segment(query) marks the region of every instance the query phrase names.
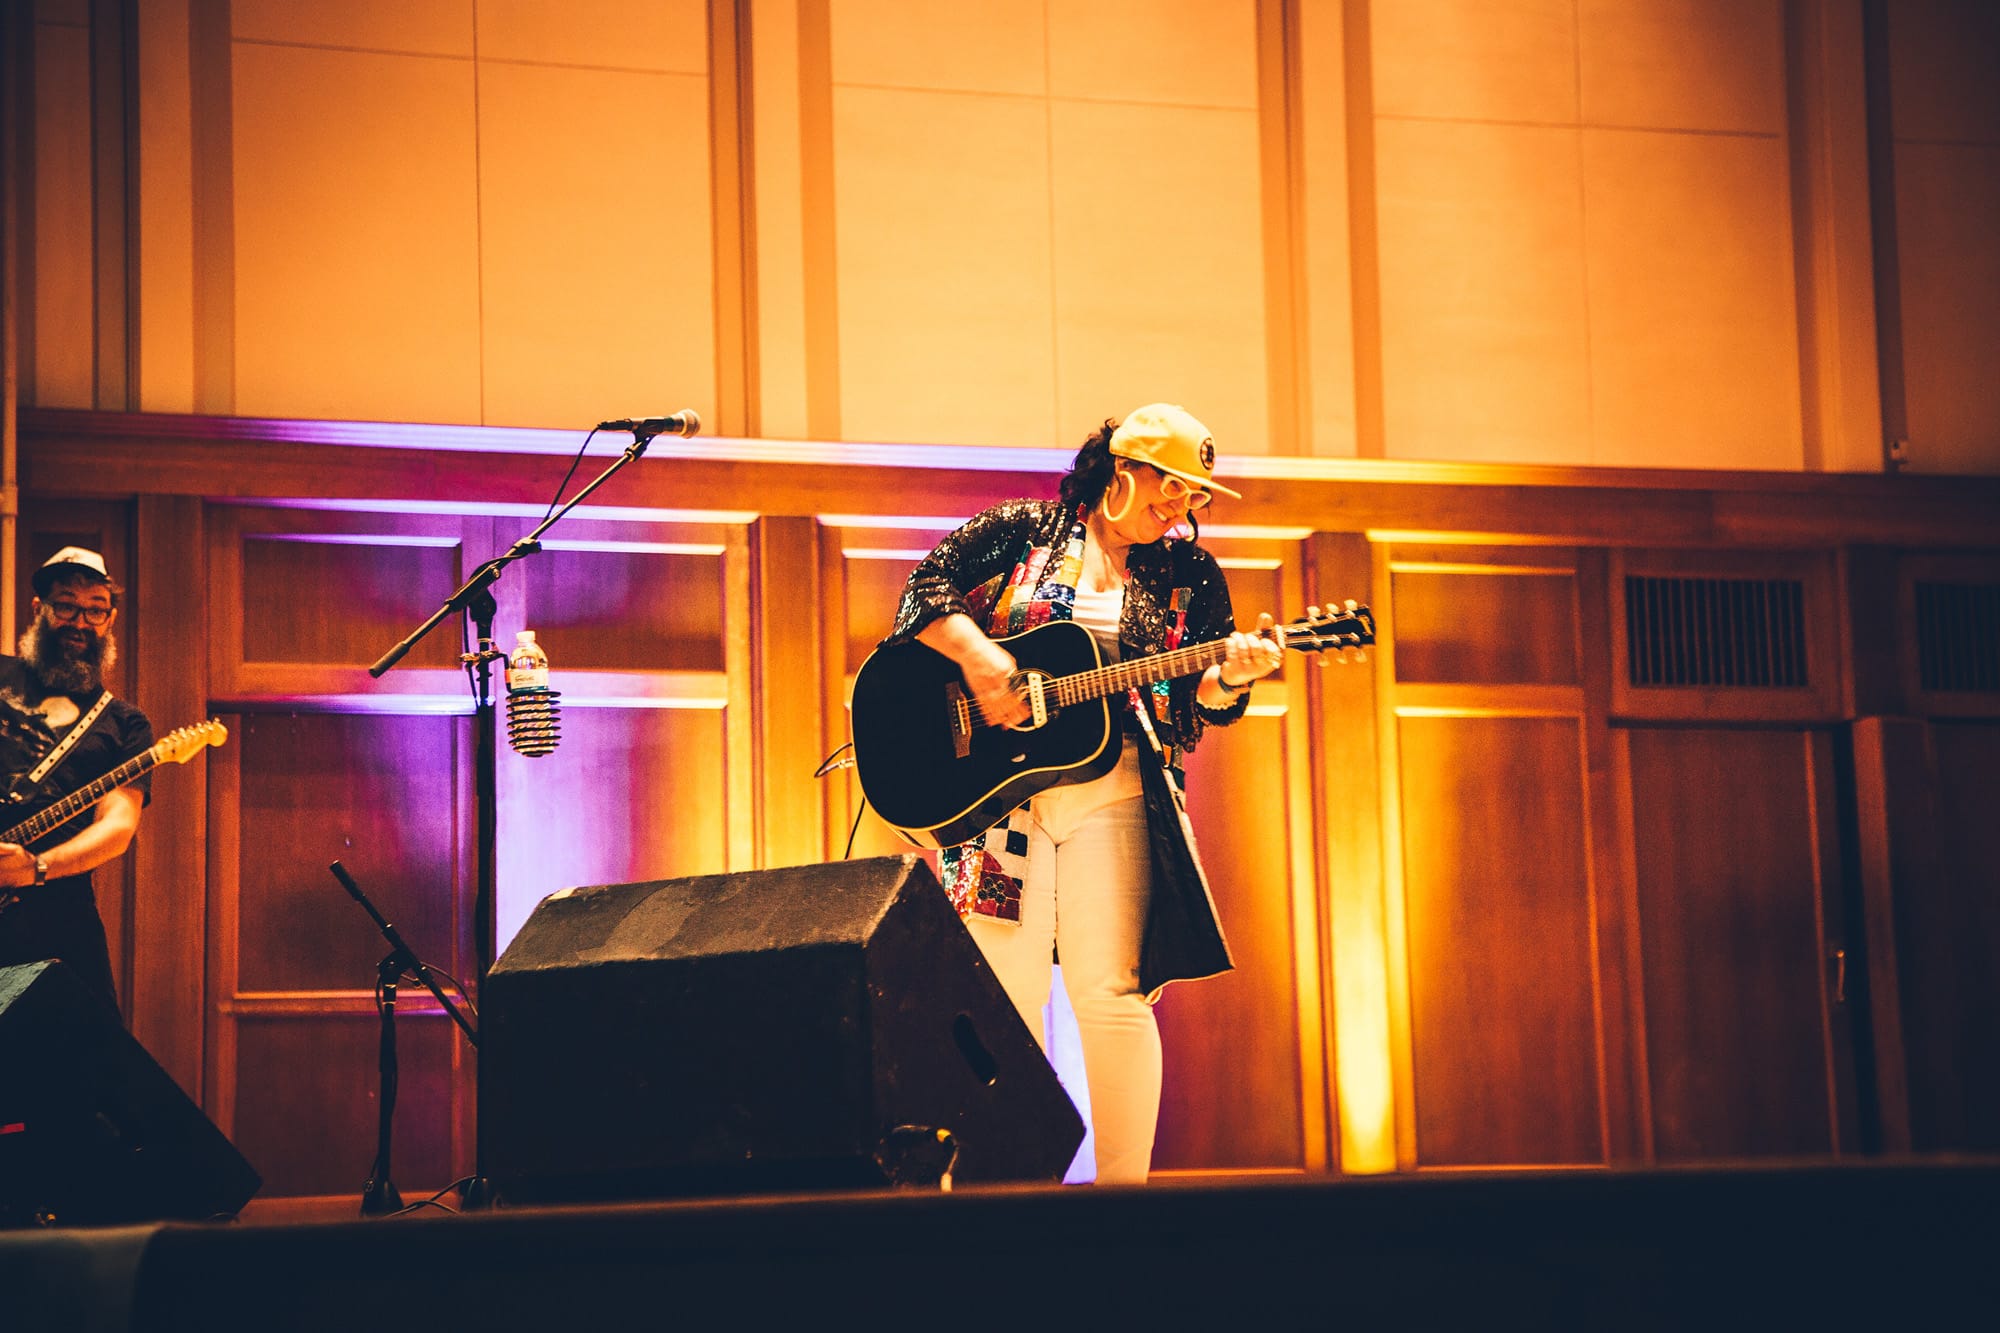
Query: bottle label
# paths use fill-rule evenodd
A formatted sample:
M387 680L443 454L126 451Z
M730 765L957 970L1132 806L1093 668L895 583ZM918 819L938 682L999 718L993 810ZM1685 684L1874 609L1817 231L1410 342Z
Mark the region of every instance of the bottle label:
M517 667L510 664L506 671L506 686L511 693L529 690L547 690L549 671L546 665L525 665Z

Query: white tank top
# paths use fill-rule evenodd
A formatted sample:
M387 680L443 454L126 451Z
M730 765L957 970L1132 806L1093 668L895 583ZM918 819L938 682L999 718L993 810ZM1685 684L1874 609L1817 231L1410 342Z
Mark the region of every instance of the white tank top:
M1124 594L1123 588L1104 592L1087 592L1079 588L1075 593L1071 619L1093 635L1106 662L1118 660L1118 632Z

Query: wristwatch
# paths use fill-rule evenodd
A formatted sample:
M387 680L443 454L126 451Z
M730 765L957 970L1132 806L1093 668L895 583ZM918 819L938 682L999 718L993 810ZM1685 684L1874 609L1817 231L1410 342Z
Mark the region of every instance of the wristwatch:
M45 857L37 855L34 861L34 885L43 887L47 882L49 866Z

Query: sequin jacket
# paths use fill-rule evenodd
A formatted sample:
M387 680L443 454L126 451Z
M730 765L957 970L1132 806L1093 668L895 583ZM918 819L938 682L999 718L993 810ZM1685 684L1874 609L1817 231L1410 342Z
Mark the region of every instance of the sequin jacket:
M1074 519L1060 504L1048 501L1017 500L990 507L942 540L910 575L887 643L911 638L932 621L956 612L968 614L985 629L991 608L1032 551L1061 548ZM1120 630L1120 657L1126 661L1178 647L1225 637L1235 629L1231 599L1224 575L1211 553L1189 541L1171 538L1131 549ZM1154 709L1155 727L1178 776L1181 757L1197 745L1205 726L1231 724L1244 714L1249 696L1241 695L1223 710L1210 710L1195 699L1199 675L1163 684L1167 707Z
M1081 515L1052 502L1014 501L986 510L941 542L911 574L889 643L908 639L934 620L956 612L967 614L988 633L1010 635L1071 614L1085 539ZM1208 724L1229 724L1244 714L1247 695L1221 710L1206 709L1195 697L1200 675L1154 684L1143 693L1143 713L1125 712L1127 730L1153 733L1141 749L1152 879L1137 968L1141 991L1152 999L1170 981L1215 975L1233 966L1180 796L1180 761ZM1167 540L1130 549L1120 630L1120 660L1128 660L1226 636L1235 626L1227 584L1213 557L1190 541ZM975 840L939 852L939 879L960 914L1018 924L1032 818L1025 805Z

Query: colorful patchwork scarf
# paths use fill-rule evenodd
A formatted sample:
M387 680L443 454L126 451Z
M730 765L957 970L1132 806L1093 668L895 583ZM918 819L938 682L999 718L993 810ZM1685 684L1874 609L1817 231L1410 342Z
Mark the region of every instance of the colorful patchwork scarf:
M1029 547L1008 576L991 580L968 595L967 601L975 618L985 615L984 629L995 638L1014 635L1054 620L1071 620L1085 543L1084 509L1080 508L1059 554L1053 546ZM968 842L939 851L939 876L960 916L978 915L1019 924L1021 885L1027 870L1029 812L1024 804L1003 822Z

